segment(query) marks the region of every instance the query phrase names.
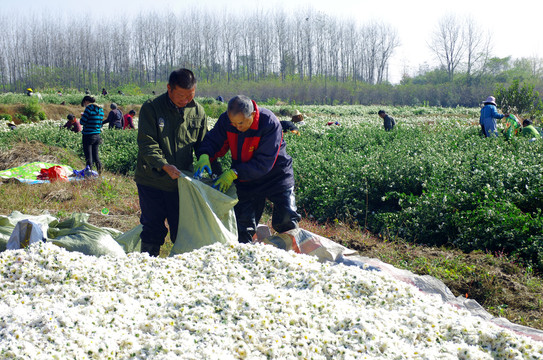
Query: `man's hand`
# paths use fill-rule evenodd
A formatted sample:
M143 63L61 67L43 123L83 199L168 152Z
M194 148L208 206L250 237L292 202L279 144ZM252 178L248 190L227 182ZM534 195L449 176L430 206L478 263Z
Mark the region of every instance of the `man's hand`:
M166 171L170 177L175 180L176 179L180 177L181 173L182 172L173 165L167 164L162 167L162 170Z
M225 172L217 179L213 185L213 188L217 189L222 192L225 193L229 189L233 182L238 177L234 170L230 169L229 170Z
M199 158L196 164L194 174L194 178L197 179L201 179L204 171L205 169L211 177L211 173L212 175L211 166L209 160L209 156L206 154L202 154Z

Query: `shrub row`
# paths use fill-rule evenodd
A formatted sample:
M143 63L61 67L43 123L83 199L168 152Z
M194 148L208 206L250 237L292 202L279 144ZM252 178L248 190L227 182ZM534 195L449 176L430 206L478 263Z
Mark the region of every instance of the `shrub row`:
M440 126L422 126L414 128L400 128L388 134L378 127L361 125L353 127L342 127L304 131L303 136L290 138L289 151L295 160L298 205L309 215L322 221L334 219L366 225L371 231L430 245L453 245L466 251L477 249L514 254L543 272L543 218L540 213L543 206L543 144L518 137L507 143L503 138L485 139L480 137L477 129L470 127L447 128Z

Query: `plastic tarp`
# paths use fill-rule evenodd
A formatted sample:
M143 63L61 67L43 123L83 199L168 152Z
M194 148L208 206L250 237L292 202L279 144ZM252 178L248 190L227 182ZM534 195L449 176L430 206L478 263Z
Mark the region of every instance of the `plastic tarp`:
M370 258L359 255L356 251L347 248L328 239L303 229L294 229L281 234L271 235L266 225L259 225L255 242L269 244L280 248L318 257L319 261L329 261L350 266L357 266L366 270L381 271L396 279L410 284L416 287L422 292L440 295L443 301L459 308L465 309L473 314L493 323L538 341L543 341L543 331L509 322L507 319L494 317L474 300L460 296L456 297L443 282L429 275L420 276L409 271L400 269L374 258Z
M46 241L45 233L41 225L27 219L25 219L18 222L15 227L8 241L6 248L9 250L14 250L24 248L31 244L38 242Z
M8 216L0 215L0 251L4 251L11 236L16 227L17 223L23 220L29 220L35 223L40 225L44 234L47 233L47 230L50 223L56 220L56 218L48 214L35 216L31 215L26 215L21 213L17 211L13 211L11 215Z
M178 180L180 207L179 221L177 238L169 256L191 251L216 242L226 243L231 242L237 242L237 228L234 207L238 201L235 186L231 186L227 192L223 193L211 187L212 179L195 180L190 173L184 172Z
M18 180L22 182L33 184L38 183L45 183L50 181L48 180L38 180L38 175L40 175L42 169L48 169L55 166L60 166L64 169L66 173L71 174L74 170L69 166L50 163L40 162L33 162L21 166L0 171L0 178L8 179L13 178Z

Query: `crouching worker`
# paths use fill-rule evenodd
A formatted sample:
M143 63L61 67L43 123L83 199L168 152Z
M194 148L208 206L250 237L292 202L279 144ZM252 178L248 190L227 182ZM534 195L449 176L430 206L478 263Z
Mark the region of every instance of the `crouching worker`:
M242 243L252 242L258 224L261 218L267 198L273 204L272 223L273 229L280 233L297 228L300 218L295 203L292 158L286 153L281 124L274 114L266 109L259 109L254 101L245 96L240 95L231 99L228 103L227 112L221 114L213 129L208 132L197 151L199 158L195 168L195 177L199 177L206 171L211 174L211 163L231 150L232 166L215 181L214 187L224 192L235 182L239 201L234 208L238 230L238 240Z
M533 140L541 138L541 135L533 125L531 120L526 118L523 122L523 128L521 134L525 137L527 137Z
M385 129L385 131L389 131L393 130L393 129L396 124L395 119L390 116L383 110L379 110L378 112L379 118L380 116L383 120L383 124Z
M281 126L284 133L288 133L289 132L298 135L300 135L298 127L291 121L280 121Z
M201 142L207 130L207 120L203 107L194 101L196 86L196 80L194 75L189 69L179 69L171 73L167 86L167 92L144 103L140 111L138 133L137 137L138 151L135 179L137 186L141 211L140 221L143 227L141 234L141 252L147 252L152 256L157 256L168 232L164 222L167 218L171 241L175 242L178 231L179 209L178 179L182 170L193 172L193 150Z

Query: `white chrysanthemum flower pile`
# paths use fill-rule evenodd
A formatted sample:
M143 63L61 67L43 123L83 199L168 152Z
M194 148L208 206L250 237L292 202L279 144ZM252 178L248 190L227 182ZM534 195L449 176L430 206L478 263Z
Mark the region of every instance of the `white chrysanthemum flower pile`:
M27 249L0 253L0 358L39 359L300 359L543 359L543 343L520 336L443 303L439 297L425 295L410 285L394 280L385 274L342 265L322 264L312 257L287 252L265 245L216 245L167 259L151 258L144 254L130 254L126 258L94 257L66 251L51 244L36 244Z

